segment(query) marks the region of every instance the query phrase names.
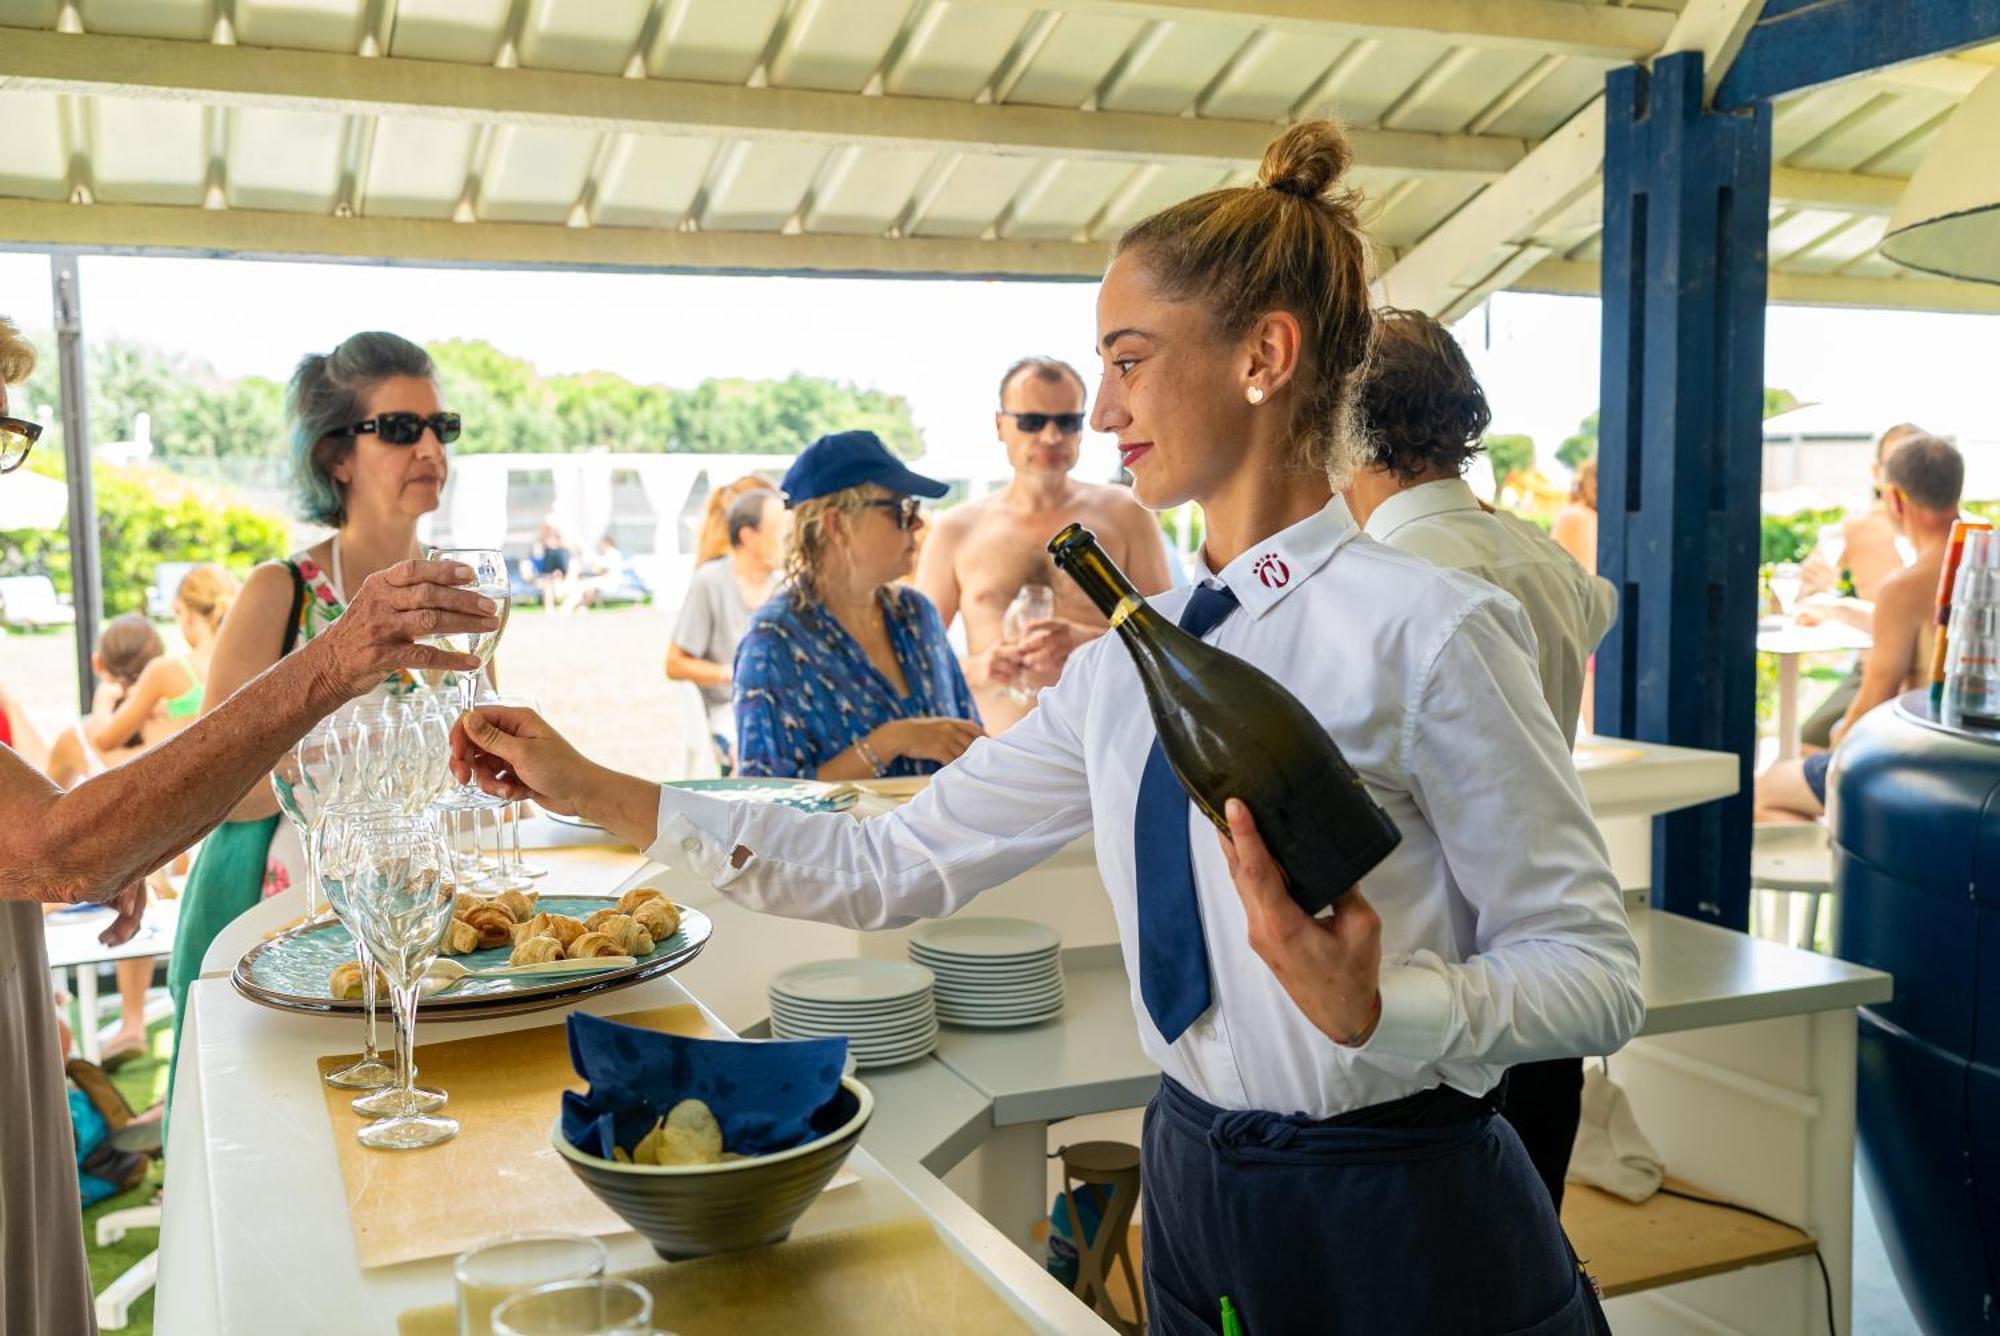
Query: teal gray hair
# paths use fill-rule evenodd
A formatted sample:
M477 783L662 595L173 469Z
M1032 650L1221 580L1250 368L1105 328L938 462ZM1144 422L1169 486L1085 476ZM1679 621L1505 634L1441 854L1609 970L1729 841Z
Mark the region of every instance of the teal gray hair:
M286 413L291 426L294 467L302 514L309 521L338 527L347 518L345 488L335 480L333 468L354 449L353 438L334 434L365 419L367 400L379 383L394 377L434 378L436 370L428 353L420 346L394 333L371 331L352 335L327 354L309 354L300 361L287 390Z

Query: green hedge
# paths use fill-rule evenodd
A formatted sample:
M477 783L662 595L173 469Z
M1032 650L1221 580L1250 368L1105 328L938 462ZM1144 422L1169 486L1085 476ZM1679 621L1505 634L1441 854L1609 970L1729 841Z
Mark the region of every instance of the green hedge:
M97 467L93 475L105 616L144 610L157 565L169 562L216 562L242 577L256 563L286 554L290 530L285 518L247 507L212 489L193 486L157 470ZM0 575L48 574L62 593L71 593L70 553L65 531L0 531Z
M1822 509L1810 509L1783 516L1763 516L1762 524L1760 562L1765 565L1786 562L1802 562L1817 544L1820 528L1836 523L1845 517L1845 509L1838 507Z

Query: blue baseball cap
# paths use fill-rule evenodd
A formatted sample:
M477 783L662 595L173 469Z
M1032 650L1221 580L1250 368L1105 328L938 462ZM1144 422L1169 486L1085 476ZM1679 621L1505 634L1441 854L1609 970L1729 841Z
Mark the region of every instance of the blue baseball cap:
M808 446L792 464L781 483L788 507L863 484L877 484L899 494L938 499L948 494L949 484L912 472L892 454L875 433L862 429L824 435Z

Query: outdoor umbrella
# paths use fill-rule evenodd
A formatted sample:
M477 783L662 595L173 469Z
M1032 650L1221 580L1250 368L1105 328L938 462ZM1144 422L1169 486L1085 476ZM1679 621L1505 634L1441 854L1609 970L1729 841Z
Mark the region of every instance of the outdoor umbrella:
M19 470L0 483L0 532L31 529L59 529L64 525L67 512L67 490L62 483L39 474Z

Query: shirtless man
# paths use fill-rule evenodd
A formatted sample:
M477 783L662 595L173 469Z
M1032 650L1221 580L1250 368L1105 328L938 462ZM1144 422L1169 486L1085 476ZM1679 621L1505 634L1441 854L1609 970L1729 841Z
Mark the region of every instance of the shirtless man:
M1056 682L1070 653L1106 631L1107 622L1070 579L1059 576L1045 550L1048 540L1069 522L1085 523L1144 595L1164 591L1170 583L1164 540L1155 520L1121 487L1080 482L1069 476L1078 462L1086 393L1081 376L1064 362L1046 358L1025 358L1004 375L994 424L1015 475L999 492L940 513L925 544L915 579L948 627L955 615L964 614L969 655L964 670L989 733L998 734L1033 709L1033 691ZM1002 638L1003 619L1018 591L1026 584L1044 584L1054 591L1055 616L1031 624L1015 639Z
M1906 437L1890 454L1882 470L1884 508L1895 533L1908 539L1916 549L1915 562L1884 577L1876 591L1872 645L1863 658L1861 683L1850 706L1830 735L1835 745L1859 718L1904 690L1927 679L1934 635L1934 600L1951 528L1957 516L1964 475L1963 457L1955 447L1930 435ZM1825 811L1827 776L1832 751L1779 762L1756 779L1756 818L1761 821L1812 820Z

